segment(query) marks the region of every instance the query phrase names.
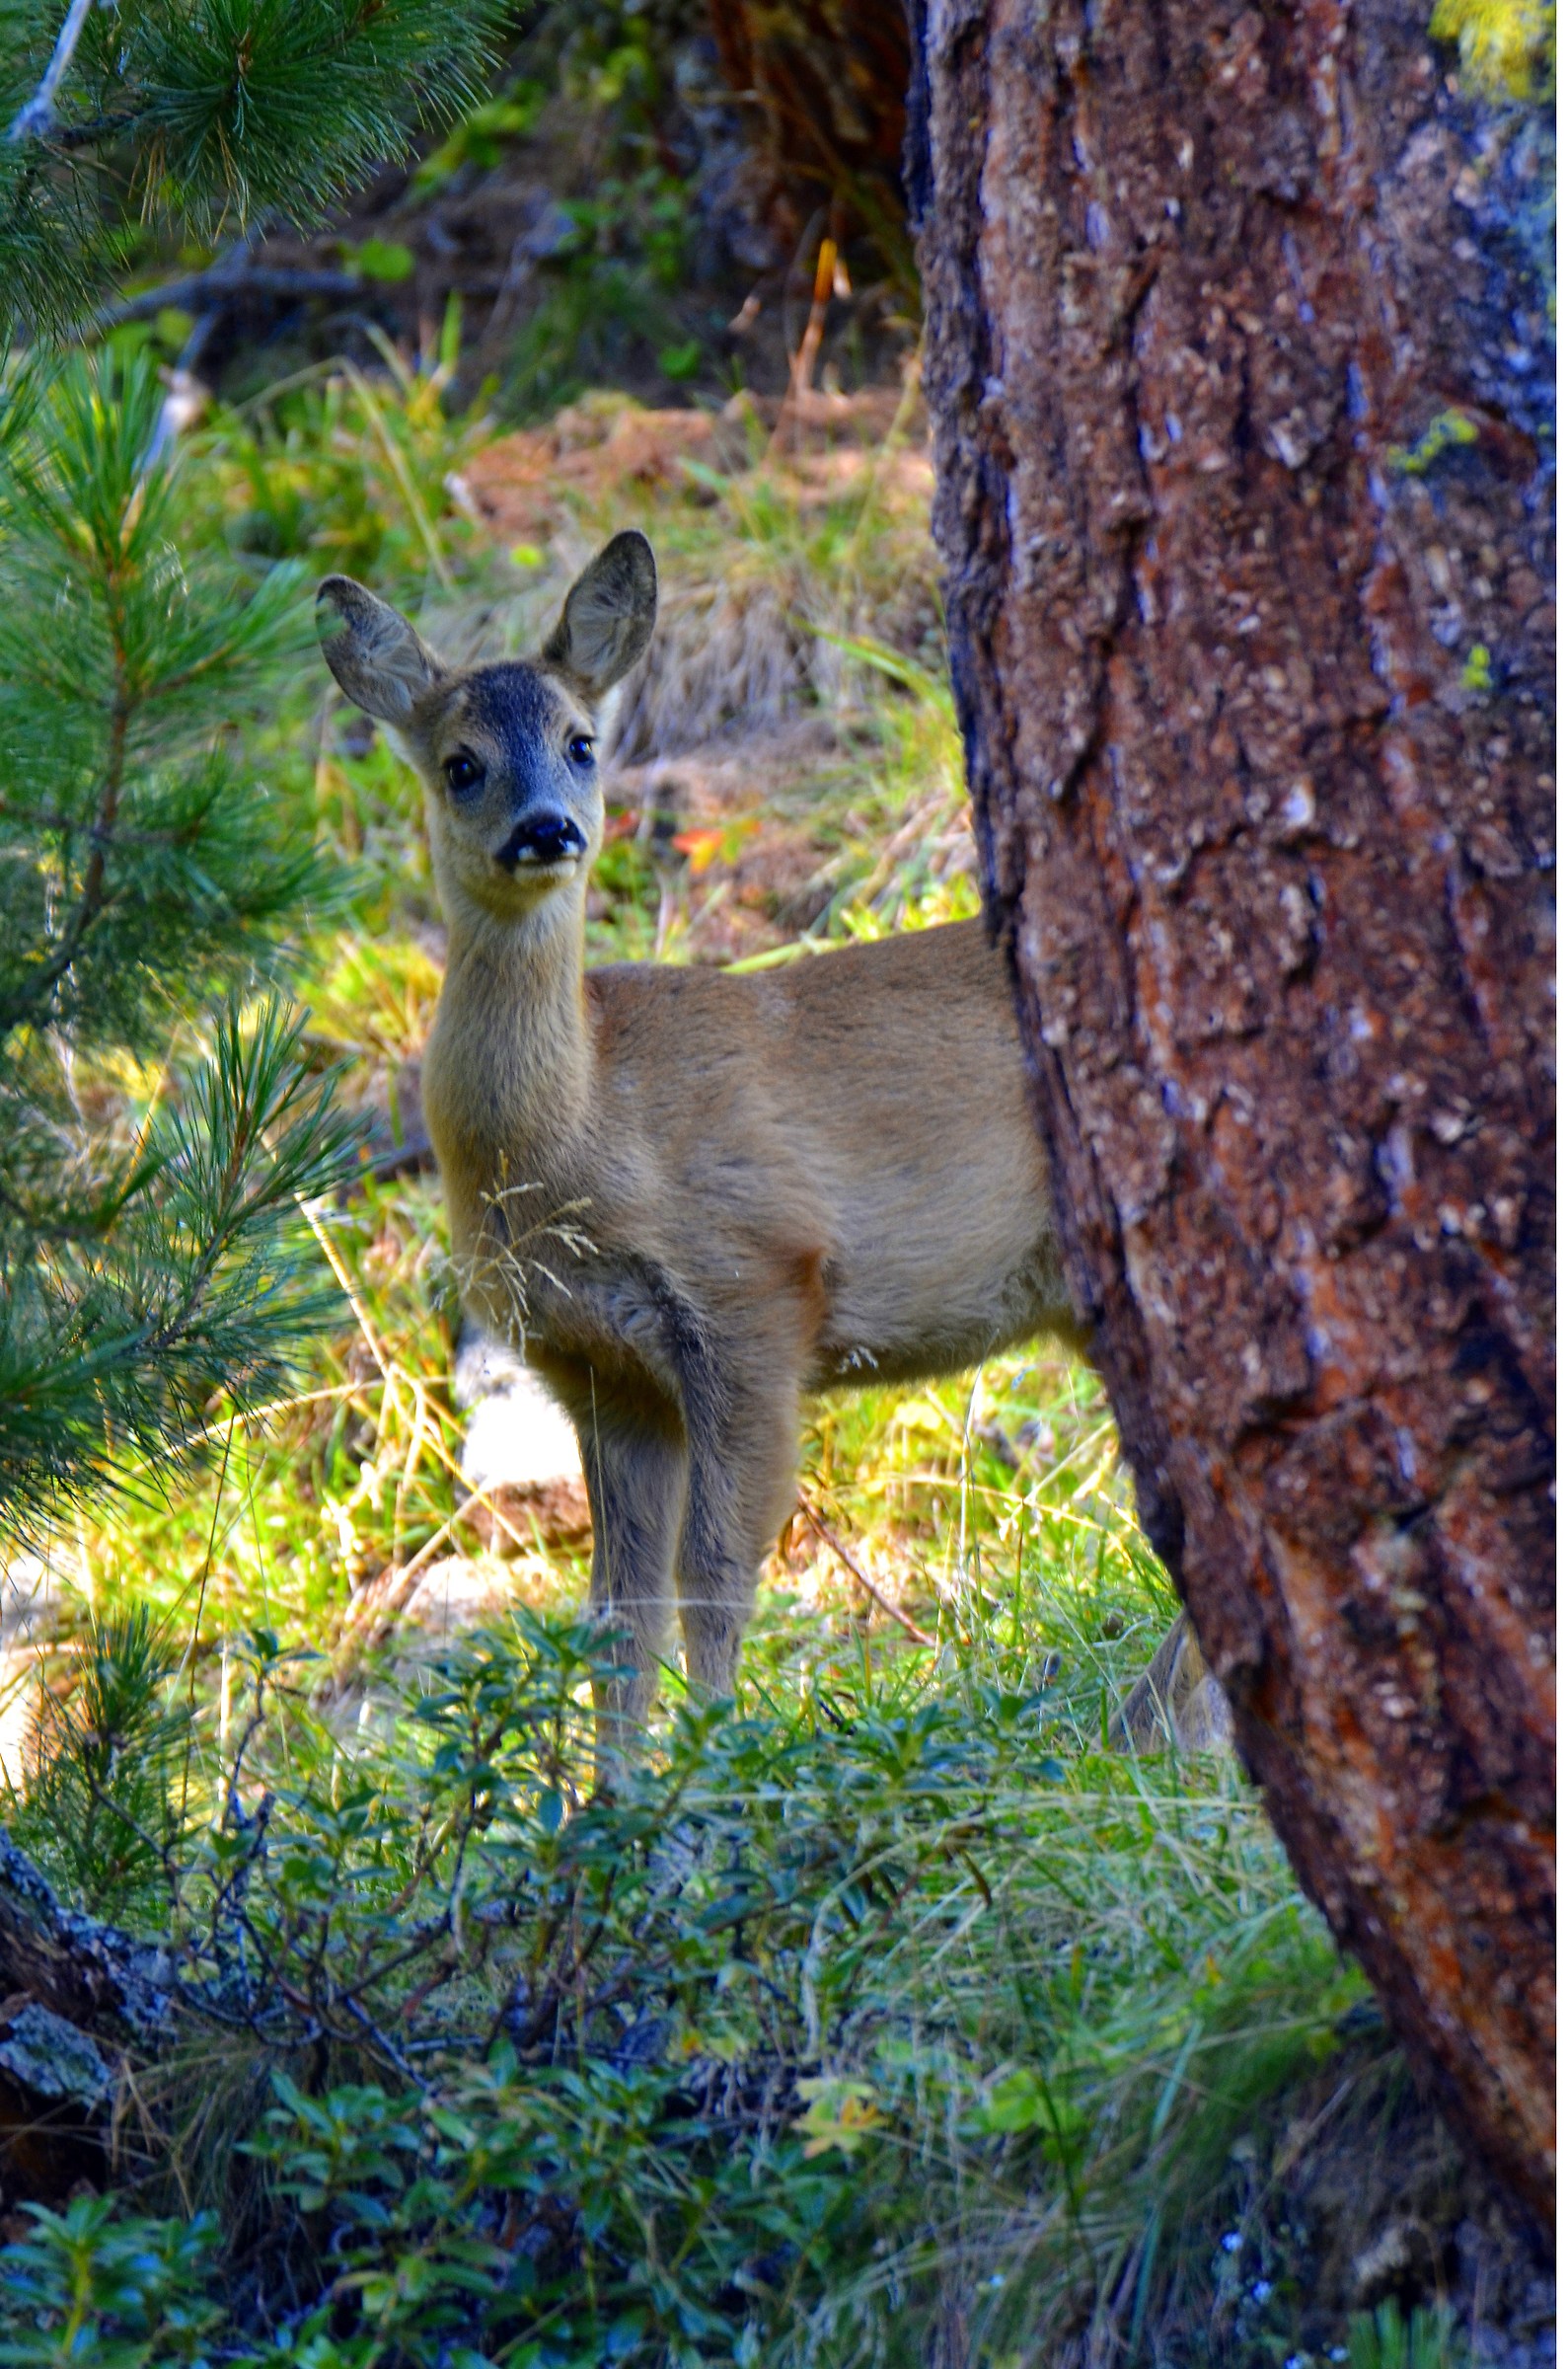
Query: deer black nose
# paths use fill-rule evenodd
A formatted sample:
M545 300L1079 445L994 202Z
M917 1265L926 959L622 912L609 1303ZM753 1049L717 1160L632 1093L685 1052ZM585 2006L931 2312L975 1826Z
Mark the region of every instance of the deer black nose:
M570 817L560 809L539 807L520 819L506 841L497 852L497 862L513 872L522 860L546 865L582 854L586 844L582 831Z

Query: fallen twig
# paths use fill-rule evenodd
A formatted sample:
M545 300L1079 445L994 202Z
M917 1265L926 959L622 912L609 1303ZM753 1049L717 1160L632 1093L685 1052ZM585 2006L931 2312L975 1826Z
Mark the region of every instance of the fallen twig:
M899 1606L883 1593L859 1567L802 1492L797 1496L797 1508L808 1524L837 1557L855 1580L886 1614L899 1624L915 1641L935 1651L938 1641L921 1627Z
M199 272L187 274L134 293L101 308L92 318L94 331L111 329L135 320L153 317L167 308L198 314L214 311L243 297L281 300L363 298L366 284L361 277L341 271L254 266L247 268L243 261L238 265L226 261Z
M823 336L829 300L834 293L840 267L837 241L831 236L823 238L818 254L811 306L799 346L790 362L788 387L767 448L770 460L781 447L786 429L795 425L807 412L813 395L812 380Z

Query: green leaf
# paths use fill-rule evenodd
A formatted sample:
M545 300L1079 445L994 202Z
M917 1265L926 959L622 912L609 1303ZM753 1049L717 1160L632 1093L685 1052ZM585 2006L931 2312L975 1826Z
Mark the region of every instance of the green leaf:
M345 250L347 261L370 279L386 282L400 282L411 276L414 268L414 258L411 250L406 245L373 237Z

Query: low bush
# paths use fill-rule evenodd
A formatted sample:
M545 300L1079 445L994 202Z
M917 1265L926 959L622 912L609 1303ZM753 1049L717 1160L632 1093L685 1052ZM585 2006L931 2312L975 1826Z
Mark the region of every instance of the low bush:
M115 2211L99 2199L47 2215L4 2257L6 2361L94 2358L422 2365L910 2361L956 2313L978 2357L1016 2362L1098 2308L1135 2322L1183 2266L1183 2222L1201 2223L1231 2147L1260 2103L1324 2049L1357 1991L1236 1774L1218 1762L1198 1782L1101 1754L1055 1686L1007 1683L1007 1650L860 1655L772 1624L731 1715L677 1709L656 1754L610 1799L589 1789L592 1630L520 1612L507 1632L470 1638L402 1688L383 1681L351 1722L309 1702L317 1664L255 1637L223 1755L210 1708L198 1714L184 1821L170 1803L162 1856L187 2008L178 2057L140 2070ZM119 1689L167 1698L173 1680L131 1631L97 1642ZM57 1868L62 1857L44 1793L20 1807L18 1837ZM104 1833L139 1764L97 1785Z

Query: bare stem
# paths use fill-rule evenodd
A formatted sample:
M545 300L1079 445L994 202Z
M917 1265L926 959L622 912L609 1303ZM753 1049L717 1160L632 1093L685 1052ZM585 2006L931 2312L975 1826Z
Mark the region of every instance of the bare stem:
M7 136L10 142L46 136L54 125L54 99L60 83L69 67L93 0L72 0L46 69L33 97L20 109L10 124Z

